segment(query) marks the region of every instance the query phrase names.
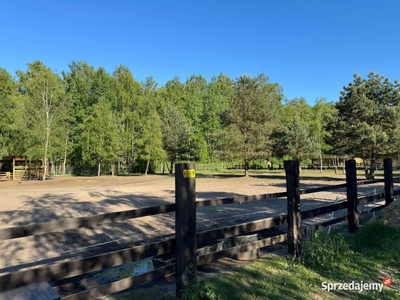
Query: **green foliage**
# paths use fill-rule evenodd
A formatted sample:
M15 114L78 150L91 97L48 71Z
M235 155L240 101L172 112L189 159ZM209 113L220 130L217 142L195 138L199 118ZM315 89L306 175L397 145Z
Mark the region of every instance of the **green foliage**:
M39 60L29 64L26 72L17 71L19 79L19 87L21 94L21 100L16 110L18 111L16 123L20 130L17 138L24 138L24 143L20 143L14 150L14 154L25 155L31 158L44 160L44 175L48 166L48 159L53 160L58 155L57 150L61 142L64 138L60 134L66 119L66 112L69 106L68 102L69 98L65 95L65 90L60 76L47 67Z
M83 123L82 138L82 147L83 151L82 155L83 161L92 166L99 166L98 174L100 175L100 170L101 164L115 162L118 156L119 144L117 138L119 134L119 130L115 121L115 116L111 108L111 104L102 96L94 106L93 104L93 110L91 114L87 116Z
M322 97L311 107L304 98L284 99L279 83L271 83L264 73L254 77L243 75L234 80L223 74L213 77L209 82L201 75L192 75L182 82L176 77L160 88L151 76L141 83L135 80L129 68L123 65L118 66L110 76L102 66L96 69L85 62L71 62L68 72L62 72L62 78L37 60L29 65L26 72L18 71L16 80L0 67L0 156L7 154L24 155L32 159L45 157L54 162L70 162L78 173L101 162L105 164L117 163L120 171L126 174L145 164L143 171L153 170L161 164L167 162L169 166L179 161L196 161L206 163L228 160L239 160L244 162L245 174L250 167L266 167L262 164L269 157L275 168L290 156L307 165L314 159L360 157L367 163L366 176L373 177L373 165L380 157L396 154L400 146L400 123L399 84L372 72L366 80L355 74L354 81L342 89L340 101L334 105ZM110 143L108 156L98 149L107 141L96 143L95 137L102 130L107 130L103 135ZM101 110L110 124L103 124ZM88 147L88 140L95 143Z
M4 69L0 68L0 132L0 159L4 156L13 151L12 143L16 142L15 139L16 132L15 123L16 116L15 115L16 111L15 110L17 103L18 99L18 95L16 90L17 86L10 74Z
M341 92L340 100L336 104L337 113L330 124L330 129L332 133L332 138L328 141L337 148L340 152L362 158L370 162L369 173L366 168L366 178L374 178L374 164L377 159L383 156L397 152L400 145L400 86L397 80L390 82L390 80L371 71L366 79L361 78L359 74L354 74L353 82L349 83Z
M301 259L305 266L317 270L323 268L329 268L334 269L338 266L338 262L340 262L345 256L350 254L350 247L348 243L341 234L334 235L330 235L323 227L319 227L316 233L314 238L310 240L303 243L303 255Z
M307 124L302 123L299 114L295 114L293 120L292 124L288 127L287 136L287 148L288 154L297 159L301 164L304 158L312 156L315 150L315 144L314 139L310 136L309 127Z
M245 75L238 77L233 86L234 91L229 103L229 108L225 116L225 123L226 127L222 136L224 139L223 150L226 157L231 159L239 158L244 160L245 164L245 176L252 160L259 158L265 158L271 154L271 144L269 139L276 124L276 120L274 112L281 98L280 89L279 85L268 83L268 78L262 74L256 77L252 77Z
M198 281L197 277L194 273L192 264L190 265L188 269L187 267L183 275L187 278L193 278L193 279L183 290L181 295L182 295L181 299L184 300L218 300L218 298L214 292L207 286L206 285L204 281Z

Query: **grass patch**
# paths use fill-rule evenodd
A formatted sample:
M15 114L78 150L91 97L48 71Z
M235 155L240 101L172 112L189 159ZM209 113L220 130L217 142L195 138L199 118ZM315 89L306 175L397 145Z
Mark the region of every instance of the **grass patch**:
M376 220L376 222L362 226L359 232L353 235L342 235L338 233L327 234L324 229L318 229L315 239L303 243L303 254L301 258L280 257L276 256L260 259L243 267L231 273L198 282L187 291L185 299L196 300L221 300L302 299L360 299L365 300L380 299L384 300L395 299L400 299L400 232ZM322 290L321 282L340 283L362 282L381 283L383 278L387 276L391 277L393 282L390 288L384 287L382 292L374 291L335 291L327 292ZM128 292L112 299L118 300L137 299L157 299L168 300L176 298L166 295L162 296L145 293Z
M206 281L206 287L214 292L215 297L210 299L246 299L250 300L267 299L379 299L400 299L399 283L400 279L400 232L380 222L364 225L358 233L354 235L345 236L338 234L329 235L323 230L318 230L315 240L304 243L303 255L300 259L278 257L274 257L258 260L231 274L222 276ZM393 281L391 288L384 287L382 292L370 291L365 291L361 293L354 291L333 291L329 293L321 289L322 282L364 282L381 283L385 276L391 277Z

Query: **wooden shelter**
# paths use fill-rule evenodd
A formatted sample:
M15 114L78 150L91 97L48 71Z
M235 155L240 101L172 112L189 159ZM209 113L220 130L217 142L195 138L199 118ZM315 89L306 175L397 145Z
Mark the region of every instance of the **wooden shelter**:
M43 164L43 160L30 160L25 157L9 156L5 156L0 161L0 180L41 180L43 177L43 173L44 169Z

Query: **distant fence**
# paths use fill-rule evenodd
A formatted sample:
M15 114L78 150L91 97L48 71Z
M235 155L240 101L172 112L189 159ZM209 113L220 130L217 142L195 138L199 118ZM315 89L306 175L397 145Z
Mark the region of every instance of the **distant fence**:
M381 210L394 200L394 196L400 194L400 191L394 191L393 184L400 182L400 177L393 178L392 159L384 159L384 179L361 181L357 181L355 160L346 161L346 184L341 184L304 190L300 190L299 165L296 161L285 161L286 183L286 192L248 196L244 196L195 201L195 164L177 164L175 175L176 203L85 217L0 229L0 241L83 227L93 226L176 211L176 237L169 239L84 258L41 267L22 270L0 276L0 292L41 281L51 282L68 278L168 253L175 255L175 262L143 274L123 279L61 298L70 300L91 299L119 292L129 288L133 285L176 273L177 283L176 296L180 297L181 290L192 280L196 273L196 266L207 264L215 260L287 241L289 255L300 255L302 235L306 230L314 229L318 226L328 226L347 220L349 232L356 232L359 226L359 216ZM196 232L196 208L271 199L286 196L288 213L237 225L200 232ZM287 232L279 232L270 237L245 244L205 254L199 255L197 249L211 244L220 239L255 233L278 226L288 224ZM347 201L303 211L301 207L300 195L333 190L347 187ZM347 208L347 215L303 228L300 221L336 211ZM357 197L357 186L378 183L384 182L385 193L361 197ZM367 210L359 211L357 206L385 198L385 204ZM195 268L190 276L183 271L191 265Z

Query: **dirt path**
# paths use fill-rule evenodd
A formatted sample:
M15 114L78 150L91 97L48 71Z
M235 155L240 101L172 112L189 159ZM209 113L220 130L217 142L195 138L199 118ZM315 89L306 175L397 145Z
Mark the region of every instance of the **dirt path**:
M151 175L149 176L84 178L59 178L45 182L0 182L0 228L75 217L86 216L174 202L174 177ZM160 215L136 219L90 228L84 228L0 242L0 273L72 258L89 256L174 235L174 213ZM246 178L238 176L213 176L209 178L199 175L196 182L198 200L241 195L252 195L285 191L284 176L258 173L255 177ZM286 198L279 198L246 203L200 208L197 213L198 231L242 223L286 213ZM345 189L339 189L334 191L302 195L302 209L304 210L334 202L335 198L345 199ZM302 175L301 189L344 183L344 175L338 175L322 180ZM371 193L374 186L363 187L358 188L360 195ZM318 218L319 221L328 219L330 214ZM384 188L381 183L374 187ZM341 216L340 212L335 216Z

